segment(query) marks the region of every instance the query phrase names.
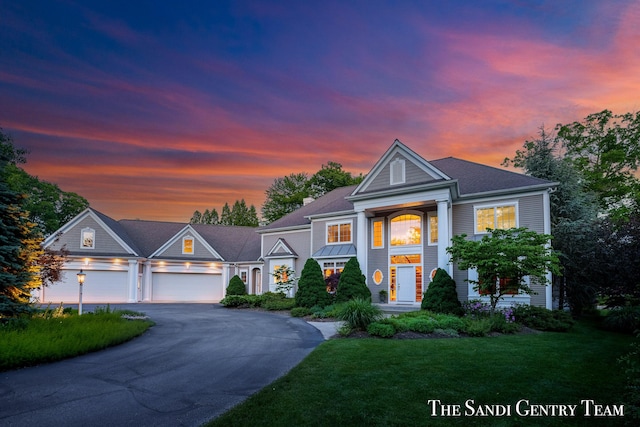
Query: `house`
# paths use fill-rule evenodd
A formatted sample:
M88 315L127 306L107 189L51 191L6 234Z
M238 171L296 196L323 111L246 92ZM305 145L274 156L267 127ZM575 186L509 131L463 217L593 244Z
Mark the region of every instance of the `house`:
M326 276L341 271L349 258L356 256L373 295L386 290L390 304L418 305L437 267L447 270L457 283L458 296L463 301L481 297L466 280L476 278L474 270L462 271L450 262L446 249L452 236L465 233L472 238L482 238L488 228L526 227L537 232L550 234L550 193L554 186L552 182L451 157L429 161L396 140L358 186L339 188L303 206L290 214L260 229L123 220L117 222L90 208L62 228L58 236L48 239L45 245L56 247L67 246L72 256L67 266L69 274L60 289L77 289L74 274L82 267L87 274L85 300L90 300L91 280L97 288L94 298L106 301L216 301L220 299L231 276L237 274L243 278L251 294L275 290L274 271L280 266L288 266L299 275L308 257L317 260ZM551 288L533 284L534 295L508 295L505 303L525 303L552 308ZM58 295L57 285L45 290L41 301L49 301L46 293Z

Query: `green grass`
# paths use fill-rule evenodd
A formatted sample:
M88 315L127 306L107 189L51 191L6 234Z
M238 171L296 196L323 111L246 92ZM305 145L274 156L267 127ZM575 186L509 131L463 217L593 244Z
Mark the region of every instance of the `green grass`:
M580 404L581 399L593 399L599 404L621 404L624 376L615 359L629 351L632 336L601 331L581 322L568 333L551 332L525 335L506 335L490 338L465 338L417 340L359 339L335 339L323 343L292 371L219 418L211 422L209 426L314 426L337 425L361 426L488 425L622 425L624 420L585 418L579 406L577 418L520 418L514 413L510 418L450 417L432 417L427 400L438 399L444 403L461 405L464 414L466 401L471 398L477 404L505 404L514 407L519 400L526 399L535 404Z
M0 326L0 371L14 369L63 359L103 349L107 347L123 343L141 334L153 324L150 320L129 320L122 318L122 314L136 314L131 312L113 311L107 310L97 310L96 314L90 313L80 316L76 314L60 314L53 316L34 317L23 321L14 326Z

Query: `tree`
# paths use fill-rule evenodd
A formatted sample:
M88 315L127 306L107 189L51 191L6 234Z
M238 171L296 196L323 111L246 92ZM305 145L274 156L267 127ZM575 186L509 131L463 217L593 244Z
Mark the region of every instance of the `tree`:
M246 295L247 293L245 284L242 280L238 275L234 275L230 280L228 286L226 290L226 295Z
M321 268L317 261L310 257L305 263L298 284L298 289L295 295L296 306L310 308L316 306L324 307L330 305L332 300L331 296L327 291L325 282Z
M563 275L555 275L553 281L558 290L559 306L565 307L565 295L572 312L577 315L594 301L595 285L589 272L592 267L589 256L596 248L594 243L596 237L598 204L595 195L584 187L581 173L575 169L573 162L563 154L562 142L541 127L538 138L524 142L523 150L517 150L513 159L505 158L503 165L508 166L512 165L525 171L528 175L556 182L557 186L550 195L551 232L554 237L552 247L558 252Z
M255 206L253 204L248 208L244 199L240 201L236 201L231 209L226 202L222 210L222 216L221 218L215 208L211 210L207 209L202 214L197 209L191 217L190 223L195 224L211 224L215 225L244 226L257 227L259 223Z
M507 294L522 293L530 294L534 293L526 280L527 276L530 281L544 285L548 284L547 273L559 274L559 261L555 252L551 249L549 243L552 236L535 232L522 228L486 230L490 233L483 236L481 240L467 240L465 234L452 237L452 246L447 249L452 261L458 263L458 268L464 270L473 268L477 270L478 280L468 280L480 294L490 296L491 310L494 311L498 302Z
M584 121L564 125L560 124L556 127L558 137L566 151L566 155L582 176L586 190L596 194L601 212L609 214L616 220L627 218L630 211L640 206L640 181L636 175L640 161L640 112L615 115L608 110L586 116Z
M199 210L195 210L189 222L192 224L198 224L202 223L202 214Z
M362 298L371 301L371 293L366 284L366 279L361 270L360 265L356 257L352 257L346 264L340 276L336 294L336 302L345 302L355 298Z
M30 222L22 207L24 196L11 189L7 183L7 168L17 162L24 162L24 150L15 149L11 139L0 130L0 317L13 316L29 310L29 304L32 290L40 286L38 273L40 268L36 262L42 253L41 245L42 239L34 223Z
M322 165L320 170L315 173L307 182L308 192L310 197L317 198L337 188L358 184L363 180L364 176L353 177L351 173L342 170L342 166L340 163L329 161L327 165Z
M309 193L307 187L307 173L298 173L275 179L273 183L266 191L266 199L262 207L262 217L268 223L272 222L294 211L303 205L304 198L308 197Z
M286 265L279 265L272 274L274 278L276 285L276 291L283 293L288 297L295 284L295 279L296 281L295 273L293 269Z
M453 314L458 315L462 314L462 306L458 298L455 281L450 276L444 269L438 268L433 279L424 295L421 305L421 309L441 313Z

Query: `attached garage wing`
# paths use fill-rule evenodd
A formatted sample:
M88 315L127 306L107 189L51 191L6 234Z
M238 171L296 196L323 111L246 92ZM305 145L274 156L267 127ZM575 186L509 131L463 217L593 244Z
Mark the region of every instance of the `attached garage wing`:
M190 274L182 273L163 273L153 273L152 278L152 301L157 302L219 302L223 297L223 290L222 276L218 274L214 274L194 273Z

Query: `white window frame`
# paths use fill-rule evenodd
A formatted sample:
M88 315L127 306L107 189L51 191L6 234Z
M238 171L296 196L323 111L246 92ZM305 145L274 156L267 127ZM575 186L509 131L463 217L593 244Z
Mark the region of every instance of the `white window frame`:
M508 207L513 206L515 211L515 228L519 228L519 203L516 199L516 201L508 201L492 203L488 204L476 205L473 206L474 211L474 215L473 230L475 235L484 235L489 233L486 230L482 231L477 231L478 219L478 211L482 209L493 208L494 210L494 228L495 226L496 216L495 209L501 207Z
M371 225L371 249L384 249L385 247L385 222L383 218L380 218L372 220ZM381 224L381 245L379 246L375 246L374 243L374 234L375 226L376 222Z
M195 253L195 239L193 236L187 235L182 238L182 254L185 255L194 255ZM192 244L191 245L191 252L185 252L185 241L187 240L191 240Z
M96 234L94 229L87 227L86 227L81 230L80 237L80 248L83 249L95 249L95 246ZM85 243L85 233L91 233L92 238L91 239L92 245L90 246L86 246Z
M325 228L325 241L327 245L346 244L353 243L353 237L354 231L353 224L353 220L347 220L343 221L339 221L327 222ZM340 230L340 226L349 224L350 228L350 237L349 241L339 241L341 235ZM328 230L330 226L338 226L338 242L329 242L329 232Z
M405 248L417 247L415 248L422 247L424 243L424 230L425 226L424 222L424 216L423 212L417 211L401 211L403 212L396 213L388 217L389 229L389 247L391 252L405 252L408 250ZM393 219L403 215L414 215L419 217L420 221L419 221L421 229L420 230L420 242L416 244L396 245L391 245L391 239L393 238L392 231L392 225Z
M438 241L432 242L431 234L431 228L430 224L431 218L436 217L434 218L438 219L437 211L431 211L427 213L426 229L427 227L427 242L428 246L436 246L438 245Z

